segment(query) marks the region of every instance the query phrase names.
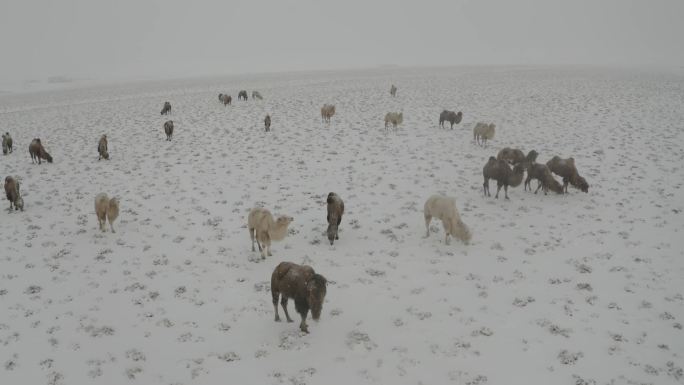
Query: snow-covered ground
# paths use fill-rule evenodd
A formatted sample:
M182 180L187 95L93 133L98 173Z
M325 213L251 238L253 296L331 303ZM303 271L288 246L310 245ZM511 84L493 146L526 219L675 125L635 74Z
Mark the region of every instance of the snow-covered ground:
M141 83L0 96L0 131L13 134L15 153L0 157L2 176L17 175L21 182L26 211L9 213L3 198L0 229L0 384L676 384L684 381L684 72L491 67L487 68L379 70L305 73ZM572 188L566 196L533 194L520 188L509 189L510 201L482 197L482 166L504 146L538 150L543 163L553 156L572 157L590 186L588 195ZM275 323L269 288L271 272L281 260L309 264L330 280L321 322L309 321L311 334L301 335L296 323ZM436 191L455 196L462 216L473 232L473 243L444 245L442 225L433 220L434 233L426 240L422 211L425 200ZM246 224L247 211L256 204L295 218L288 237L272 244L274 255L263 261L251 249ZM99 232L92 202L99 191L120 197L121 211L115 234ZM347 205L338 243L327 244L325 196L335 190ZM477 121L496 122L498 133L486 150L473 143L472 128ZM38 136L54 158L54 164L32 165L26 146ZM172 142L165 142L160 111L165 100L172 102L175 130ZM452 130L437 127L439 112L444 108L464 111L463 121ZM382 119L387 111L404 111L404 125L387 133ZM106 132L111 160L97 162L96 141ZM330 125L320 123L320 106L334 102L338 110ZM264 101L236 101L239 89L260 90ZM218 102L218 92L231 93L234 105L225 107ZM263 132L263 116L270 112L273 132ZM388 96L391 83L398 85L397 98ZM290 313L299 320L290 301Z

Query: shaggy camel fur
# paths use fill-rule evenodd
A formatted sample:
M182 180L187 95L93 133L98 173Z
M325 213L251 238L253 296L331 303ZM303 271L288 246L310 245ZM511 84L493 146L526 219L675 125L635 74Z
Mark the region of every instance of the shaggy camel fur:
M172 138L174 127L173 121L169 120L164 123L164 129L166 136L166 140L171 142Z
M551 160L546 163L551 172L555 173L563 178L563 189L567 194L567 189L568 183L586 193L588 192L589 185L585 179L579 175L574 162L574 158L563 159L555 155Z
M244 99L245 101L248 100L248 95L246 90L240 90L238 94L238 100Z
M399 125L403 123L403 112L398 113L394 112L388 112L385 117L385 128L387 129L390 123L394 127L392 128L396 128L398 124Z
M271 241L281 241L287 234L288 227L294 218L287 216L281 216L275 221L269 210L262 208L253 208L250 212L248 218L248 228L252 242L252 251L255 251L254 246L254 241L256 240L262 259L265 259L266 255L271 256Z
M392 84L390 90L390 94L393 98L394 97L396 96L397 88L394 84Z
M106 134L102 135L99 141L98 146L98 150L99 156L98 160L102 159L103 158L107 160L109 159L107 138Z
M499 151L497 156L497 160L504 160L513 165L521 163L526 164L530 164L536 161L538 154L535 150L530 150L526 156L521 150L506 147Z
M263 98L261 94L257 91L253 91L252 94L252 98L256 100L263 100Z
M268 132L270 131L271 122L271 118L270 115L267 114L264 120L265 127L265 131Z
M100 193L95 198L95 211L101 231L106 231L106 221L110 223L111 232L115 233L113 226L114 221L118 218L119 212L119 202L117 198L109 198L106 193Z
M275 314L275 321L280 323L280 317L278 313L278 300L280 296L280 302L286 316L287 322L293 322L289 315L287 308L288 300L290 298L294 299L296 311L301 315L300 330L305 333L308 333L308 326L306 323L307 314L311 309L312 318L317 322L320 318L324 301L327 290L327 282L326 278L319 274L315 273L314 269L306 265L300 265L289 262L281 262L273 271L271 279L271 290L272 298Z
M486 147L487 140L493 139L495 135L495 127L496 127L494 123L489 124L478 122L473 129L474 139L476 143Z
M325 122L330 122L332 117L335 113L335 105L325 104L324 105L321 109L321 113L322 121Z
M528 164L527 169L527 177L524 183L524 189L527 190L528 185L531 192L531 179L538 179L538 186L534 193L536 194L540 188L542 188L546 196L549 189L554 192L561 194L563 193L563 189L559 182L554 179L548 167L544 164L540 164L533 162Z
M430 224L433 217L441 220L445 231L445 244L450 244L449 237L450 235L468 244L471 239L471 233L467 225L463 223L456 207L455 198L442 195L433 195L425 202L424 209L424 215L427 232L426 237L429 237L430 231Z
M34 138L29 146L29 151L33 164L36 159L40 165L41 163L41 159L45 159L48 163L52 163L53 159L50 154L46 152L39 138Z
M332 244L333 246L334 240L339 240L338 231L339 226L341 222L344 211L344 203L340 197L334 192L329 192L327 199L327 223L328 221L327 236L331 246Z
M171 106L170 102L166 101L163 106L162 110L161 111L161 115L165 115L170 113L171 111Z
M5 180L4 187L6 194L7 199L10 201L10 210L14 207L15 210L19 210L23 211L23 200L20 195L20 188L19 183L13 176L8 176Z
M6 133L2 135L2 150L4 155L7 155L8 153L12 153L13 149L13 141L9 133Z
M493 179L497 181L497 192L495 196L498 200L499 190L504 186L505 194L505 199L509 199L507 192L508 187L518 187L522 182L524 174L524 167L520 163L511 169L509 164L503 160L498 160L491 156L483 169L483 173L484 181L483 186L485 196L491 196L489 189L489 179Z
M451 124L451 129L453 129L453 125L456 124L460 123L462 119L462 113L460 110L457 114L453 111L451 111L445 110L440 113L439 122L441 128L444 128L444 122L447 121Z

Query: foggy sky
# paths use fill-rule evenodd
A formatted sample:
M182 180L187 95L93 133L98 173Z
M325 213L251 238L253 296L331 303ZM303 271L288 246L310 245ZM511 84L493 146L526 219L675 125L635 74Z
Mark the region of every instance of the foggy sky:
M0 0L0 81L20 81L58 75L98 79L130 79L156 77L179 77L277 71L371 67L386 64L413 66L474 64L580 64L618 66L684 66L684 0L430 0L412 1L390 0L187 0Z

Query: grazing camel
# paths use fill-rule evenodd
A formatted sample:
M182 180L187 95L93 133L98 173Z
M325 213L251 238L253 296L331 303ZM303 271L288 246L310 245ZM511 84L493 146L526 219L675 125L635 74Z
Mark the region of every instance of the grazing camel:
M53 159L51 155L45 150L39 138L34 138L29 146L29 152L33 163L37 160L39 165L41 163L41 159L45 159L48 163L52 163Z
M332 246L335 240L339 240L338 230L341 222L344 211L344 203L340 197L334 192L329 192L327 199L327 219L328 225L327 232L327 236L331 246Z
M546 163L551 172L558 175L563 178L563 190L567 193L568 184L570 184L574 187L579 189L587 194L589 186L585 178L580 176L575 165L574 158L561 159L559 156L555 156Z
M99 156L98 160L101 160L103 157L105 160L109 160L108 147L107 137L105 133L104 135L102 135L98 143L98 150Z
M547 165L534 162L527 165L527 177L524 183L524 188L526 191L529 186L531 192L531 182L534 178L538 180L538 184L537 189L533 192L536 194L541 187L546 196L549 190L561 194L563 193L563 189L559 182L554 179Z
M265 127L265 131L268 132L270 131L271 122L271 118L269 114L267 114L264 120Z
M163 106L163 107L161 111L161 115L166 115L170 113L171 113L171 106L170 102L166 101Z
M164 129L166 136L166 140L171 142L173 133L174 128L174 124L173 121L169 120L164 123Z
M307 314L311 309L312 318L317 322L320 318L324 301L327 290L327 279L321 275L316 273L312 267L305 265L300 265L289 262L281 262L273 271L271 279L271 290L272 298L275 314L275 321L280 323L280 317L278 313L278 300L280 296L280 302L286 316L287 322L293 322L287 310L288 298L294 299L296 311L300 314L301 319L300 326L300 330L305 333L308 333L308 326L306 323Z
M494 123L489 124L478 122L473 129L474 139L476 143L485 147L487 140L493 139L495 135L495 127L496 127Z
M111 232L115 233L113 226L114 221L118 218L119 212L119 200L116 198L109 199L106 193L100 193L95 198L95 211L101 231L106 232L106 221L110 223Z
M336 111L334 105L327 104L323 104L325 105L321 108L321 113L322 121L325 122L329 123L334 115Z
M426 237L429 237L430 231L429 226L433 217L442 220L445 233L445 244L449 244L449 237L450 235L461 240L467 245L471 238L471 233L467 225L461 219L458 211L456 207L455 198L437 194L429 197L424 206L424 216L427 232Z
M403 123L403 112L398 113L394 112L388 112L385 117L385 128L387 129L390 123L394 128Z
M15 211L19 209L23 212L23 200L20 195L20 187L19 182L15 178L11 176L7 176L5 180L4 187L6 194L6 196L10 203L10 212L14 207Z
M505 199L509 199L507 192L508 187L517 187L522 183L524 174L524 167L520 163L511 169L509 164L503 160L498 160L491 156L483 169L484 182L483 185L485 196L491 196L489 189L489 180L493 179L497 181L497 192L495 196L498 200L499 190L504 186L505 194Z
M6 133L2 135L2 146L3 154L6 155L13 152L13 142L12 138L8 132L6 132Z

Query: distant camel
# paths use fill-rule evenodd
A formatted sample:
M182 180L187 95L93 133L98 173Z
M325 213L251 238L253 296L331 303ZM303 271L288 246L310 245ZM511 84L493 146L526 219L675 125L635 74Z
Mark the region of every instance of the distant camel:
M165 115L170 113L171 111L171 106L170 102L166 101L161 111L161 115Z
M268 132L270 131L271 122L271 118L270 115L267 114L264 120L265 127L265 131Z
M101 160L103 157L105 160L109 160L108 147L107 137L106 134L102 135L98 143L98 150L99 156L98 160Z
M13 141L9 133L7 131L6 133L2 135L2 146L3 154L5 155L9 153L12 153L13 149Z
M335 105L325 104L324 105L321 109L321 115L323 122L325 122L329 123L332 117L335 113Z
M439 119L439 123L442 128L444 128L444 122L446 121L450 122L451 126L451 129L453 129L453 125L456 124L460 123L462 119L462 112L454 113L456 112L452 111L444 110L440 115Z
M387 129L390 124L395 128L399 125L403 123L403 112L398 113L394 112L388 112L385 117L385 128Z
M41 159L45 159L48 163L52 163L53 159L50 154L46 151L42 145L41 141L38 137L32 140L29 146L29 152L33 163L35 163L35 160L38 160L38 163L41 164Z
M164 130L166 135L167 141L171 141L173 133L174 127L173 121L170 120L164 123Z

